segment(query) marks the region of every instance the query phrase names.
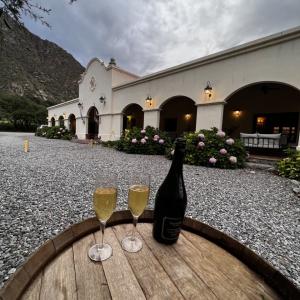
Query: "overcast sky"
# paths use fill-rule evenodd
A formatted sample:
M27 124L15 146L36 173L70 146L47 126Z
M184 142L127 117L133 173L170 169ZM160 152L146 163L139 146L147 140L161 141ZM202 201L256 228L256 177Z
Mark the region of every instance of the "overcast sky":
M39 36L54 42L69 52L84 66L94 57L99 57L107 63L110 57L114 57L120 67L139 75L143 75L169 67L250 41L300 25L300 0L78 0L73 5L68 4L68 0L37 0L42 6L52 9L51 15L45 17L52 27L50 29L25 17L23 21L28 29Z

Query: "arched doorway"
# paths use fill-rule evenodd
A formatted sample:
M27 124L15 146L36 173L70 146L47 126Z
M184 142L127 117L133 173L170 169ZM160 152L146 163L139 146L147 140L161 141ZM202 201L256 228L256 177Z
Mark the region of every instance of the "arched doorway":
M53 116L51 119L51 127L54 127L55 125L55 118Z
M185 132L194 132L196 128L196 119L197 109L193 100L187 97L183 96L177 96L171 98L166 101L161 105L160 120L160 129L168 133L171 138L175 138L181 135Z
M97 108L93 106L93 107L90 108L87 115L88 117L88 133L86 138L89 139L93 139L98 138L99 126L99 116Z
M76 131L76 118L74 114L70 114L69 119L69 129L72 134L75 135Z
M130 129L134 127L143 128L144 119L144 115L143 110L141 106L137 104L129 104L123 111L123 130L128 129Z
M229 134L234 137L239 137L240 133L258 133L267 134L280 133L285 136L286 142L291 146L296 146L299 134L300 118L299 114L300 100L300 91L292 86L283 83L273 82L259 82L244 87L235 92L226 99L226 104L224 108L223 121L223 129Z
M62 127L64 126L64 117L62 116L60 116L58 120L59 122L59 126Z

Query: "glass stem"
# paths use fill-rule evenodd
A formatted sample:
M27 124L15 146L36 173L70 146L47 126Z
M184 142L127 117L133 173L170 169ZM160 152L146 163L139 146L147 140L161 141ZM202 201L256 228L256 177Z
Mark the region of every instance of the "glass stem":
M138 217L135 217L134 215L133 220L133 227L131 239L132 240L136 239L135 238L136 228L138 220Z
M100 221L100 229L102 233L101 236L101 242L99 248L100 249L104 248L103 247L104 232L105 228L106 222L104 222Z

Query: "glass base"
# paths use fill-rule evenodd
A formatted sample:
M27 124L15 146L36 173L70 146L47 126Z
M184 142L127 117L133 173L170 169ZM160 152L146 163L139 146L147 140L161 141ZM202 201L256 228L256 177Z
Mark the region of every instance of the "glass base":
M124 238L122 241L122 247L125 251L133 253L137 252L141 250L143 245L141 240L136 237L132 237L131 236Z
M99 244L95 244L89 249L88 254L89 258L94 261L103 261L111 257L112 255L112 250L111 246L107 244L103 244L103 246L101 249Z

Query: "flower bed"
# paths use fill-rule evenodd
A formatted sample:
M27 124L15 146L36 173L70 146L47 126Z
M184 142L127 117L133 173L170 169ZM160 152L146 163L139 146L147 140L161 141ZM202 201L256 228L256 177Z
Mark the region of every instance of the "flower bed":
M54 127L50 127L38 128L35 134L37 136L44 137L50 139L59 139L70 140L72 139L72 135L70 131L68 130L63 126L52 126Z
M188 133L184 136L187 142L187 146L185 159L185 163L189 164L222 168L241 168L244 166L246 158L246 151L241 141L237 139L235 140L226 135L225 132L221 131L216 128L212 128L212 130L203 130L193 133ZM173 150L172 148L168 150L167 156L171 159Z
M125 130L120 139L120 140L114 143L114 147L118 150L128 153L136 154L159 155L164 155L167 148L171 147L171 142L168 136L163 132L148 125L145 129L135 128L129 130ZM102 142L102 144L106 146L110 146L111 144L107 142Z

